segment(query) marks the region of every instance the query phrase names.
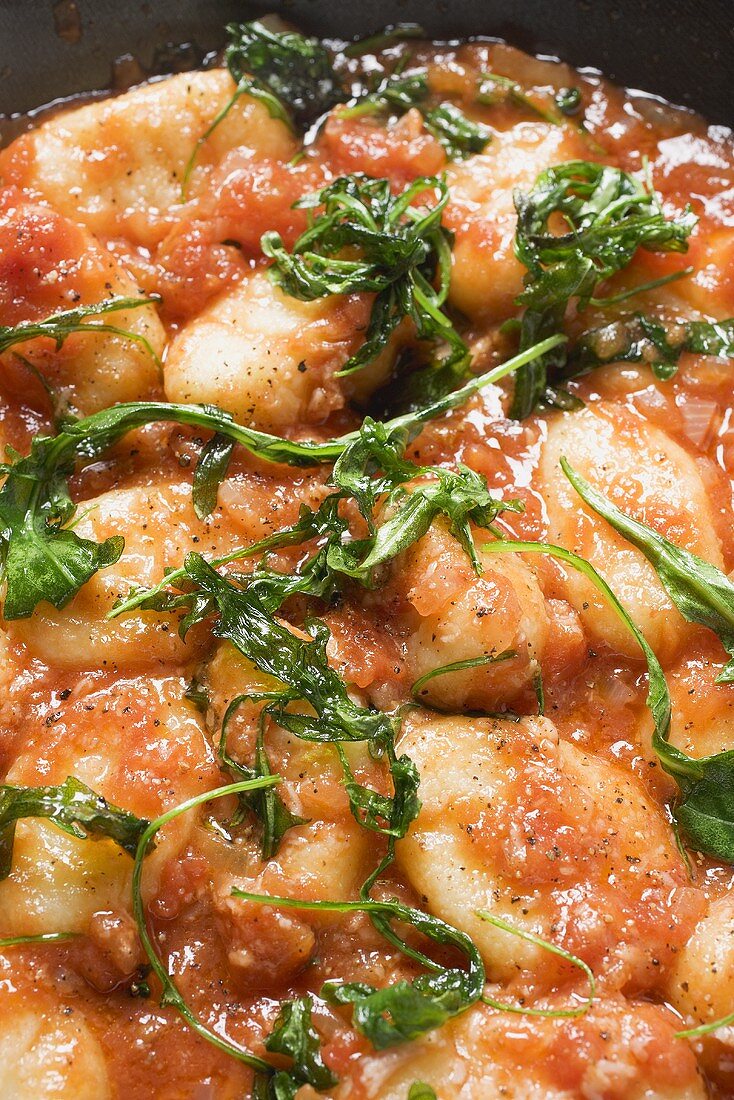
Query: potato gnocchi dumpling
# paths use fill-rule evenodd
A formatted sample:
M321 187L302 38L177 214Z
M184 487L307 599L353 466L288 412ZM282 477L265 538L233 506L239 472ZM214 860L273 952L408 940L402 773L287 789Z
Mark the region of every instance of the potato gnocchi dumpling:
M215 518L202 522L196 518L191 499L191 487L187 484L163 483L156 485L111 491L85 503L76 530L81 537L100 540L123 535L126 544L121 557L113 567L97 573L68 605L58 610L47 603L39 604L32 616L9 625L11 637L23 641L31 654L66 669L92 669L101 661L104 668L119 669L164 666L168 663L183 663L196 648L194 635L184 642L177 632L175 619L149 610L136 610L109 620L108 616L117 601L130 596L136 588L156 583L167 569L177 568L188 551L197 549L215 558L233 549L233 533Z
M414 544L397 564L395 585L408 602L406 652L411 676L415 682L441 666L476 657L489 657L495 662L439 676L426 682L419 697L446 710L477 709L490 711L513 704L532 691L533 679L538 675L551 633L545 600L533 568L517 555L492 555L479 553L483 573L477 576L459 543L438 523L420 540Z
M136 88L121 96L106 99L58 114L21 139L0 157L0 180L18 185L50 202L56 210L103 238L125 237L136 245L151 247L165 234L171 213L181 202L186 169L194 148L232 96L235 86L226 70L214 69L206 72L184 73ZM246 146L254 156L267 155L288 160L297 149L285 123L270 117L264 104L243 95L199 150L190 181L191 195L204 185L209 169L232 148Z
M30 738L8 773L7 783L35 787L62 784L69 775L140 816L154 817L163 810L199 793L215 776L213 756L193 706L184 698L185 683L178 678L121 680L97 690L76 691L51 714L48 726L54 737ZM60 931L97 935L103 930L94 927L95 914L121 914L124 926L109 946L123 970L132 953L134 968L142 961L130 921L132 860L112 839L81 840L67 834L48 821L31 817L17 823L10 876L0 882L0 910L4 915L4 935L35 935ZM146 889L154 892L156 877L186 842L194 823L190 816L177 819L159 839L146 876Z
M690 1049L675 1040L675 1021L654 1005L625 1003L621 998L609 997L582 1020L518 1018L509 1029L503 1016L480 1008L416 1044L414 1048L381 1063L377 1058L364 1059L359 1079L367 1100L403 1100L415 1080L430 1082L438 1100L476 1100L480 1097L501 1097L508 1100L574 1100L598 1095L612 1100L703 1100L707 1092Z
M55 1004L46 997L36 998L33 1009L23 1008L19 997L8 997L1 1016L0 1039L0 1089L4 1095L19 1100L110 1100L114 1096L106 1068L104 1053L91 1028L80 1013L60 1003Z
M357 295L345 299L333 296L312 302L302 302L286 295L262 273L255 273L216 301L179 333L170 346L165 367L165 392L170 401L214 403L229 412L241 423L262 429L279 430L298 422L319 423L344 404L344 394L336 375L358 345L360 333L368 319L367 303Z
M732 1100L734 944L732 768L734 687L722 673L731 647L729 577L734 576L731 219L734 147L721 125L492 39L429 44L401 26L344 53L273 18L227 27L225 49L202 67L18 119L15 139L0 151L0 1016L0 1098L20 1100ZM583 502L561 470L562 457L594 488L658 536L699 556L679 611L651 563ZM547 548L581 556L605 578L635 624L632 631L591 583ZM639 627L668 678L634 638Z
M16 188L0 191L0 306L5 324L35 323L51 314L106 302L113 297L136 299L143 296L132 276L86 230L47 205L29 201ZM23 341L0 357L6 383L24 395L34 386L33 372L41 372L61 408L67 403L77 414L90 414L116 403L158 396L162 379L156 359L163 351L167 338L153 303L91 316L84 322L114 325L122 334L73 333L59 347L47 338Z
M540 465L543 497L547 509L549 541L567 547L591 562L607 581L661 659L672 659L692 633L661 585L651 564L604 520L585 507L560 467L560 458L565 457L575 470L622 510L663 533L674 542L721 569L723 560L714 509L707 494L705 474L690 454L658 428L620 406L600 402L569 417L555 417L550 423ZM562 586L590 634L630 657L639 652L633 638L589 581L571 569Z
M482 950L490 979L508 980L519 971L541 969L551 975L559 959L543 958L544 949L482 920L478 911L486 911L522 930L552 941L560 933L564 946L600 970L617 971L617 981L656 984L661 962L675 953L690 932L685 870L670 827L653 816L651 803L636 780L620 768L592 756L560 738L550 720L529 718L518 721L418 716L407 721L399 748L413 759L420 772L422 808L407 836L398 843L398 858L408 878L436 915L467 931Z

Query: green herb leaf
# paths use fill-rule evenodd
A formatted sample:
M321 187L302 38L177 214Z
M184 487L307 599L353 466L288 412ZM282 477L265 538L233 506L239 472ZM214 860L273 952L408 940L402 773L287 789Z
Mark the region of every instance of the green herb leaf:
M290 828L307 823L306 819L293 814L288 810L275 786L269 786L239 795L240 809L234 823L239 823L246 809L250 809L258 818L262 825L261 853L263 860L271 859L277 852L283 837ZM234 698L227 708L222 723L218 752L221 763L235 779L246 780L271 776L272 772L264 743L264 718L267 711L263 711L256 745L254 767L250 767L234 760L229 753L227 746L228 725L236 711L246 702L279 702L282 692L265 692L257 694L243 694Z
M443 146L449 159L459 160L483 151L491 139L491 130L482 124L468 118L460 109L450 102L444 102L432 107L429 105L430 95L427 70L421 69L405 73L401 72L386 76L375 89L358 95L351 104L340 109L340 117L345 118L362 116L366 114L385 112L403 114L412 109L418 109L423 117L425 127Z
M369 1038L375 1048L381 1050L416 1038L464 1011L479 1000L483 991L485 974L481 956L469 936L436 917L398 903L363 900L356 902L307 902L296 899L253 894L234 887L233 896L275 907L342 913L365 912L409 924L437 945L453 947L466 958L467 970L441 966L421 952L411 949L410 954L424 964L428 971L410 983L404 980L382 989L363 983L328 982L322 990L322 995L335 1004L352 1006L354 1025Z
M470 360L467 347L442 309L447 295L451 263L449 234L439 223L449 196L445 182L432 177L417 179L397 198L392 193L389 181L358 174L337 179L321 191L300 201L299 206L324 207L288 253L278 233L268 231L261 240L263 252L274 261L269 273L273 281L289 295L308 302L328 295L367 291L376 293L363 347L347 361L340 374L348 374L365 366L384 350L402 318L411 317L420 340L448 344L449 352L441 364L452 366L458 379L465 371ZM429 191L436 197L432 205L413 205ZM345 249L359 249L359 258L346 259L342 256Z
M588 985L588 994L582 1003L576 1007L564 1009L543 1009L529 1008L504 1002L500 1002L485 995L483 999L484 1003L496 1009L519 1014L547 1018L571 1018L585 1015L592 1006L596 992L596 981L593 972L584 960L531 932L527 931L484 910L479 910L475 913L479 918L502 930L539 947L551 954L558 956L578 969L585 975Z
M553 125L562 125L563 119L551 109L543 107L530 97L520 83L511 78L490 72L481 73L481 80L476 97L476 102L485 106L493 106L499 102L508 102Z
M444 147L449 158L455 160L462 160L473 154L483 152L491 139L492 133L490 129L482 124L470 119L457 107L449 102L445 102L424 113L424 123L426 128Z
M113 536L100 543L81 537L66 525L75 513L75 507L68 493L67 478L73 471L73 461L42 436L33 440L31 455L0 469L7 476L0 495L0 576L7 584L4 608L5 619L11 620L29 616L40 601L46 601L57 608L63 608L78 590L100 569L115 564L122 552L125 543L121 536Z
M373 34L359 39L347 46L343 52L346 57L361 57L367 54L374 54L405 40L425 38L426 33L423 27L415 23L399 23L387 25L384 29Z
M557 106L563 115L568 116L572 116L578 113L582 105L582 95L579 87L569 87L559 89L554 98Z
M195 512L199 519L204 520L216 509L218 489L226 474L235 444L232 439L217 432L202 450L194 475L192 494L192 499Z
M423 536L437 516L442 515L449 519L451 532L468 555L476 572L481 573L481 566L476 553L470 523L488 527L502 511L522 511L522 505L516 501L498 501L490 495L485 479L461 464L456 472L437 467L418 467L401 459L407 441L406 432L386 433L385 426L366 417L357 439L345 449L335 465L332 481L355 497L371 531L367 538L347 542L333 541L327 550L327 565L333 570L346 575L368 587L373 585L376 570ZM372 513L378 494L386 493L384 507L389 517L376 528ZM418 481L409 493L402 487L407 481ZM384 471L382 479L371 476L377 467ZM417 479L429 477L433 480L423 482Z
M663 536L621 511L582 478L562 459L562 468L581 498L648 558L667 592L684 618L713 630L731 657L718 679L719 683L734 683L734 586L720 570L695 554L676 546ZM687 757L677 750L673 769L667 759L671 746L667 746L661 756L663 765L677 778L683 797L675 811L676 819L697 849L734 863L734 750L699 759ZM689 764L684 770L680 770L680 756Z
M282 705L274 710L280 725L303 738L316 741L345 740L371 740L389 735L391 727L386 716L359 706L350 699L343 681L328 665L325 649L329 634L323 623L311 622L311 636L306 642L273 617L254 586L239 588L212 569L199 554L190 553L186 559L186 573L202 594L217 607L220 616L213 629L216 636L228 640L261 671L273 676L291 689L291 697L307 701L312 707L316 715L293 713L286 709L289 700L284 697Z
M530 194L517 192L514 198L518 217L514 253L527 270L525 289L516 302L525 308L521 324L521 349L554 332L561 332L568 303L575 301L577 310L584 310L599 284L629 265L638 248L656 252L684 252L697 218L689 211L676 219L666 219L655 196L631 175L616 168L583 161L572 161L543 171ZM539 404L554 405L560 396L548 382L549 372L563 372L567 354L559 349L538 359L517 372L511 414L516 419L524 419ZM551 231L551 222L560 219L568 229L560 234Z
M422 1082L414 1082L410 1087L407 1098L407 1100L437 1100L436 1094L432 1087Z
M41 787L0 786L0 880L7 878L12 868L12 855L16 822L25 818L45 818L67 833L80 839L112 839L130 855L134 855L140 838L148 826L148 822L111 804L75 777L68 777L62 785Z
M159 296L140 297L110 296L102 302L80 306L54 314L37 322L24 322L15 326L0 326L0 354L20 344L43 337L53 340L58 351L67 338L74 333L87 332L112 334L140 344L162 370L162 363L147 339L143 335L95 320L101 315L140 308L144 306L158 304L160 300Z
M352 812L361 825L390 836L403 835L418 810L417 775L407 758L397 758L394 753L395 721L383 713L360 706L351 700L345 683L329 665L326 653L329 631L319 620L306 621L311 636L305 641L272 614L290 588L270 584L284 579L277 574L259 578L257 574L243 579L244 588L221 576L197 554L188 554L185 566L187 579L196 589L178 598L192 607L185 621L187 626L217 610L219 617L213 628L214 635L229 640L258 670L276 678L284 687L260 698L268 698L266 711L281 727L303 739L334 744L351 741L369 741L377 752L386 752L394 783L394 797L388 798L357 784L341 754ZM269 849L278 844L280 829L295 823L282 815L273 820L265 841ZM292 710L291 704L306 702L309 710ZM270 812L280 812L271 805Z
M481 654L474 657L456 661L430 670L415 681L411 688L411 695L417 702L424 702L419 697L425 693L424 688L431 680L444 675L485 665L499 663L517 656L516 651L508 649L498 654Z
M229 43L225 51L224 61L237 84L247 76L286 107L298 127L306 128L344 98L344 91L332 65L328 51L319 41L292 31L274 32L258 21L241 24L230 24L227 28Z
M16 946L22 946L30 944L56 943L63 942L76 938L80 934L73 932L51 932L36 934L15 936L0 939L0 950L4 950L9 947Z
M600 365L611 362L642 362L648 364L656 377L666 381L676 373L682 352L730 358L734 357L734 319L718 322L669 322L642 314L636 314L632 317L616 321L583 334L574 347L564 373L565 378L582 374Z
M321 1039L312 1024L311 999L306 996L283 1002L273 1030L265 1041L265 1047L268 1052L283 1055L293 1060L289 1071L279 1071L274 1080L275 1094L294 1097L298 1088L303 1085L309 1085L318 1091L323 1091L337 1084L339 1079L324 1063L321 1054ZM292 1087L292 1093L282 1090ZM282 1093L276 1092L279 1087Z

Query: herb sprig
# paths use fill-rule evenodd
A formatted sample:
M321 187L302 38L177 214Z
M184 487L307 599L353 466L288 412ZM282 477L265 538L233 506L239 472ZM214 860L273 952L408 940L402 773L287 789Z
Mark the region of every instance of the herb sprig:
M141 836L147 827L148 822L108 802L75 777L68 777L62 785L44 787L0 786L0 880L7 878L11 871L13 846L17 821L28 817L48 819L62 830L79 839L113 839L127 854L134 855Z
M162 365L159 357L146 337L114 325L99 321L98 317L117 312L137 309L150 305L157 305L160 301L159 296L137 297L113 295L99 303L89 304L58 312L38 321L21 323L14 326L0 326L0 354L24 343L41 338L51 339L58 351L69 336L76 333L109 334L123 338L142 346L161 370Z
M322 996L336 1005L351 1005L354 1025L379 1051L416 1038L469 1008L482 997L485 975L482 958L472 940L464 933L434 916L394 901L361 900L340 902L326 901L310 902L292 898L251 893L236 887L232 891L233 896L249 901L275 907L338 913L363 912L376 915L385 921L400 921L421 933L436 945L454 948L466 959L466 969L442 966L416 948L406 949L410 956L421 963L428 972L409 982L402 980L380 990L367 983L328 982L322 989Z
M491 139L492 131L483 124L469 118L455 105L447 101L432 106L427 70L421 69L390 74L383 78L374 90L365 92L357 96L351 104L340 108L339 114L340 118L352 118L375 113L388 113L401 115L412 109L417 109L422 116L425 129L441 143L449 160L462 160L473 154L483 152Z
M655 377L668 381L677 371L680 358L683 352L734 359L734 318L716 322L691 321L671 322L638 312L632 316L589 331L576 341L563 374L564 378L575 377L601 365L611 362L641 362L649 365Z
M357 174L337 179L321 191L299 200L296 206L314 211L310 225L288 252L276 231L264 233L261 243L264 254L274 261L269 274L274 283L291 296L308 302L331 294L376 293L363 345L338 373L345 376L368 365L384 350L398 325L406 316L412 320L419 340L447 345L449 350L439 366L451 369L458 380L469 364L469 351L443 309L448 292L451 265L450 237L440 221L449 196L445 182L431 176L416 180L399 195L393 196L389 180ZM431 204L426 199L427 193L434 195ZM344 255L356 249L358 256Z
M543 171L530 193L515 192L515 202L518 218L514 247L517 257L527 270L525 289L516 302L524 308L520 330L521 349L552 333L561 331L569 304L575 302L577 311L582 311L596 293L598 285L627 266L639 248L654 252L685 252L689 236L697 220L690 210L676 218L666 220L655 194L632 175L612 167L584 161L571 161ZM511 414L515 419L524 419L540 404L568 407L568 396L549 383L549 373L563 373L567 360L567 351L558 349L521 369L516 375Z
M343 99L344 92L341 83L334 70L329 53L320 41L293 31L273 31L257 20L249 23L227 25L229 40L224 57L225 63L238 86L248 77L255 89L264 90L284 106L298 128L305 128Z
M174 422L213 432L267 461L306 467L335 461L359 436L359 430L323 443L297 442L236 424L229 414L212 406L183 405L160 402L136 402L115 406L80 420L68 421L58 436L36 436L29 456L10 455L12 460L0 469L5 480L0 490L0 578L6 582L5 619L27 618L43 599L62 609L81 587L100 569L116 563L124 546L117 535L99 544L78 536L71 526L77 509L69 493L68 481L79 459L88 461L98 457L130 431L155 422ZM463 404L476 392L508 375L523 364L563 342L564 336L556 335L417 410L388 421L384 426L386 433L404 432L407 439L413 438L427 422ZM214 503L217 485L226 472L226 456L218 453L214 462L213 445L207 451L205 474L199 477L196 503L200 515Z

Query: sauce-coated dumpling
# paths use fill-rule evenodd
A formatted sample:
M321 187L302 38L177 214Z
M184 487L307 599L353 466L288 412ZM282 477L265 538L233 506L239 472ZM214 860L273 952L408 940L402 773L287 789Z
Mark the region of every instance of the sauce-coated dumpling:
M170 401L214 403L225 409L242 423L259 428L282 430L294 422L318 423L344 404L344 396L335 375L356 348L370 313L362 296L332 297L305 303L286 295L260 272L245 278L234 290L218 299L172 341L165 365L165 392Z
M122 96L103 100L56 116L23 138L0 157L0 181L19 185L51 202L55 209L103 237L124 237L138 245L152 246L166 233L169 209L181 203L186 167L197 140L202 137L234 91L233 80L224 69L186 73L136 88ZM247 146L254 155L271 155L287 160L295 151L295 143L283 121L271 119L264 105L244 95L199 150L189 192L194 195L207 176L207 169L233 147Z
M99 540L122 535L126 544L120 560L110 568L97 573L61 611L43 601L29 618L10 624L11 637L23 639L31 653L67 669L92 669L104 652L105 667L119 669L160 666L168 662L183 662L192 650L193 636L187 649L182 641L170 616L147 610L132 611L110 620L106 617L118 600L130 595L134 587L154 585L167 569L178 567L189 550L198 550L213 558L233 549L233 535L216 519L203 523L194 514L189 484L165 484L111 491L87 503L86 513L75 528L82 537Z
M392 1058L381 1063L375 1058L361 1058L358 1078L366 1100L404 1100L414 1081L430 1081L438 1100L585 1100L599 1097L605 1100L704 1100L707 1094L690 1048L675 1039L675 1018L653 1005L629 1003L618 997L605 998L585 1017L573 1020L515 1017L509 1027L506 1015L479 1008L413 1045L412 1049L394 1052ZM338 1100L347 1100L348 1090L337 1091Z
M729 575L734 561L732 370L734 144L719 125L490 39L431 45L404 28L341 53L269 20L228 28L229 50L203 68L42 113L0 155L0 444L0 744L0 1100L637 1100L734 1100L734 1026L717 1024L734 1005L731 753L734 746L734 685L718 681L730 636L682 618L647 559L585 505L561 470L561 458L622 510ZM651 728L665 719L666 694L627 626L563 553L581 555L601 573L654 649L671 689L670 743L692 759L665 755ZM534 375L540 399L518 421L513 393ZM113 537L117 561L96 570L95 546ZM90 308L84 331L67 331L70 319ZM539 358L533 332L555 345ZM718 612L732 619L723 582ZM138 426L110 444L119 422Z
M16 188L0 191L0 308L3 325L36 322L52 313L103 303L114 296L135 299L143 296L131 274L86 230L47 205L28 201ZM89 414L119 402L158 397L162 379L155 357L162 354L167 338L153 303L103 314L89 322L104 322L138 338L90 332L72 334L59 349L48 338L23 342L0 357L5 383L25 396L35 383L27 364L43 375L61 403L65 402L78 414Z
M395 584L405 595L412 610L406 616L408 664L413 681L446 664L482 655L502 660L462 671L449 673L428 681L420 697L446 709L479 708L488 712L516 702L527 692L538 672L549 638L549 617L544 598L533 570L518 555L479 555L483 573L476 575L463 549L439 522L398 561Z
M88 1023L79 1011L52 1000L36 990L32 1009L24 1008L22 996L6 996L0 1012L0 1094L14 1100L111 1100L114 1096L108 1077L103 1051Z
M617 534L607 522L585 507L560 467L560 459L565 456L577 472L624 511L665 534L669 539L721 568L723 563L714 512L700 467L681 446L656 427L618 405L601 402L568 416L555 416L550 423L540 467L543 497L548 511L548 541L562 545L590 561L604 577L662 661L675 655L691 632L642 554ZM591 583L571 569L563 586L590 635L633 657L638 651L633 638Z
M678 950L689 931L685 869L668 826L652 814L651 803L636 780L619 767L592 756L560 738L548 719L496 720L423 716L408 718L400 748L414 760L420 772L422 808L407 837L398 844L398 858L409 879L437 915L469 932L482 951L490 978L510 979L516 971L539 967L542 949L491 925L477 915L481 909L552 941L562 931L565 947L586 959L597 971L609 968L620 982L657 983L660 962ZM553 960L544 960L545 972L553 972Z
M120 680L96 690L78 691L53 714L52 737L30 738L6 778L11 785L58 785L72 775L98 792L142 817L151 817L195 794L216 774L212 764L213 756L194 708L183 696L186 684L178 677ZM133 860L112 839L85 841L71 836L44 820L30 818L17 823L11 875L0 883L0 910L6 935L31 935L60 931L103 935L122 973L132 972L141 960L131 917L130 884ZM193 823L191 816L177 819L159 839L145 881L153 883L164 865L185 843ZM105 938L97 917L101 912L121 918L122 924L117 933Z

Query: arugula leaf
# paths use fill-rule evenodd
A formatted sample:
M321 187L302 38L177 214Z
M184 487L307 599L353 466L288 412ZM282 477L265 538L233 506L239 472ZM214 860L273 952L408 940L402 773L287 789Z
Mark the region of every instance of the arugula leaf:
M483 152L491 139L492 133L489 128L478 122L470 119L455 105L448 102L444 102L424 113L424 126L444 147L449 158L455 160L462 160L473 154Z
M8 621L29 616L39 602L45 600L57 608L63 608L78 590L100 569L115 564L122 552L125 543L121 536L113 536L100 543L81 537L66 525L77 510L69 495L67 481L74 468L73 457L44 437L35 437L29 457L0 467L0 473L7 476L0 492L0 576L7 583L3 615Z
M420 696L428 693L424 691L425 685L435 678L454 672L467 670L485 665L499 663L517 656L516 651L508 649L496 654L481 654L471 658L462 659L430 670L418 678L411 687L411 695L416 701L421 702Z
M385 988L378 989L366 983L327 982L322 990L322 996L335 1004L352 1006L354 1025L380 1050L414 1039L466 1010L481 998L485 979L484 965L476 947L467 935L436 917L394 901L383 902L364 899L354 902L310 902L276 896L253 894L235 887L232 891L233 896L270 906L339 913L364 912L409 924L435 944L454 948L466 958L467 970L441 966L421 952L401 945L429 971L410 982L403 980Z
M133 912L140 940L151 968L162 986L161 1006L171 1006L176 1010L188 1026L213 1046L256 1070L269 1076L274 1073L273 1067L266 1061L228 1040L206 1026L192 1012L158 954L148 929L142 893L142 877L145 859L154 843L154 839L159 830L182 814L217 799L265 788L280 782L277 775L247 780L204 792L169 810L148 824L138 839L133 870L132 883Z
M592 970L585 961L577 956L531 932L527 931L484 910L479 910L475 912L479 918L506 932L535 945L546 951L563 959L581 971L586 978L588 985L588 994L584 1001L574 1008L562 1009L544 1009L530 1008L499 1001L484 995L483 1002L493 1008L517 1014L548 1018L574 1018L586 1014L592 1006L596 993L596 980Z
M436 517L442 515L449 519L449 530L468 555L476 572L482 572L474 544L470 522L488 528L502 511L522 511L522 505L516 501L499 501L491 496L484 478L462 464L456 472L437 467L419 467L401 459L409 438L404 431L387 432L383 424L366 418L356 440L347 447L335 464L332 479L333 483L354 497L369 528L369 537L346 542L333 540L327 550L327 565L333 570L350 577L368 587L373 586L375 571L425 534ZM383 506L389 517L376 528L372 512L380 494L386 494ZM409 481L418 481L409 493L402 487ZM384 470L381 478L374 478L375 467ZM430 477L430 481L417 480Z
M61 311L35 322L24 322L14 326L0 326L0 354L22 343L44 337L54 341L56 350L60 349L66 339L74 333L87 332L112 334L140 344L162 370L161 361L148 340L143 335L95 320L99 316L121 311L125 311L160 303L160 296L132 297L113 295L101 302Z
M16 946L21 946L29 944L51 943L64 942L75 938L80 934L73 932L52 932L36 934L15 936L0 939L0 950L4 950L9 947Z
M582 95L580 89L574 86L559 89L556 93L555 97L555 102L559 110L564 116L572 116L578 113L582 105Z
M529 96L520 83L509 77L490 72L483 72L481 76L481 81L474 101L485 106L493 106L500 102L509 102L515 106L523 109L553 125L562 125L563 119L551 109L542 106Z
M290 689L273 711L282 726L300 737L315 741L344 740L370 740L390 736L391 726L386 716L359 706L352 701L341 678L328 664L325 648L330 634L324 624L316 621L310 623L311 636L305 641L272 616L254 584L241 589L220 575L197 554L191 552L186 558L185 566L188 577L207 600L216 607L220 616L213 629L216 636L228 640L261 671L274 677ZM285 708L294 699L304 700L314 709L314 715L294 713Z
M416 1081L411 1085L408 1093L407 1100L437 1100L436 1094L432 1087L423 1082Z
M68 479L74 471L77 458L93 459L132 429L154 421L173 421L214 430L219 433L204 451L194 483L194 499L199 512L205 514L215 502L217 486L226 469L231 445L238 441L264 455L280 453L280 458L295 464L312 464L311 446L293 443L237 426L226 413L208 407L168 405L164 403L144 402L116 406L81 420L67 422L64 430L54 437L36 436L28 457L11 454L12 461L0 467L5 480L0 491L0 577L7 585L3 615L9 620L28 617L43 599L61 609L98 570L117 563L125 545L122 536L113 536L100 544L78 536L69 524L77 511L68 491Z
M731 658L717 679L718 683L734 683L734 585L724 573L701 557L675 544L653 529L623 512L571 468L565 457L560 459L563 472L586 504L609 523L619 533L643 553L653 566L663 586L675 605L686 620L702 625L716 633Z
M343 52L346 57L361 57L367 54L374 54L394 45L398 42L413 39L426 38L426 32L423 27L415 23L404 23L389 24L380 31L366 37L361 38L346 46Z
M16 822L21 819L31 817L48 819L60 829L79 839L110 838L130 855L134 855L140 838L149 822L108 802L79 780L70 776L61 785L42 787L0 786L0 880L8 877L12 867L12 854Z
M294 1100L298 1089L303 1085L309 1085L317 1091L325 1091L338 1083L338 1078L324 1063L321 1054L321 1040L312 1023L311 1000L307 995L281 1003L280 1012L273 1029L264 1044L268 1052L283 1055L293 1060L290 1070L278 1070L270 1083L271 1093L278 1100Z
M734 358L734 318L719 322L688 321L671 323L643 314L636 314L632 317L616 321L583 334L572 350L564 376L569 377L585 373L597 366L614 361L647 363L656 377L666 381L676 373L682 352L730 358Z
M306 302L330 295L367 291L376 293L363 345L339 373L344 376L365 366L384 350L402 318L411 317L420 341L447 343L449 352L440 365L452 367L458 380L470 363L468 349L442 308L448 293L451 260L449 234L441 225L441 217L449 197L446 183L434 177L418 178L398 196L393 196L389 181L358 174L339 178L319 192L299 201L298 206L314 209L324 207L288 253L279 234L271 230L262 236L262 252L274 261L269 273L272 281L286 293ZM417 201L430 191L436 196L433 205ZM359 258L344 258L344 249L359 249Z
M174 422L210 431L241 445L264 460L305 467L333 461L360 438L359 430L326 442L296 442L236 424L228 413L211 406L182 405L159 402L136 402L115 406L83 419L66 422L63 430L54 437L36 436L29 456L11 455L12 461L0 468L5 480L0 490L0 578L7 582L4 616L9 619L28 617L42 599L62 608L97 570L117 562L124 546L117 536L99 544L77 537L70 525L76 510L68 491L68 477L73 473L77 459L93 460L130 431L153 422ZM385 434L402 433L406 441L415 436L423 424L464 403L475 393L564 341L564 336L554 336L427 405L385 423ZM215 484L225 471L226 449L223 441L204 455L204 468L197 479L198 505L203 512L211 503ZM318 522L335 532L340 522L331 502ZM141 604L149 594L136 595L121 606L125 611ZM253 552L252 548L223 558L222 563ZM308 584L315 592L317 563ZM293 532L286 537L300 542L300 534ZM307 580L298 581L301 591ZM201 495L205 486L210 497ZM317 522L308 516L303 522Z
M366 91L356 97L353 102L340 108L338 113L340 118L354 118L369 114L392 112L396 114L402 114L414 108L421 110L430 96L426 69L412 71L408 73L398 72L386 75L372 90Z
M218 489L226 474L235 444L234 440L220 433L216 433L202 450L194 475L192 491L192 499L195 512L198 518L203 521L216 509Z
M609 166L583 161L573 161L545 170L538 178L532 192L514 194L518 220L515 241L515 255L526 268L525 289L516 301L524 308L520 333L520 350L561 329L569 303L575 300L577 311L584 310L599 284L627 266L639 247L656 252L684 252L697 218L688 210L679 218L666 220L655 195L630 174ZM566 364L566 352L558 349L540 359L536 358L516 374L511 416L522 420L539 404L554 405L565 398L547 382L550 371L562 372ZM554 233L550 226L559 219L568 227L566 232Z
M427 70L423 69L405 73L391 74L385 77L374 90L359 94L352 104L340 109L341 118L359 117L365 114L388 112L402 114L412 109L418 109L423 117L425 127L443 146L449 159L459 160L483 151L491 139L492 133L488 127L467 117L460 109L450 102L443 102L433 107L429 106L430 93Z
M249 23L228 25L229 44L225 51L224 60L237 84L247 75L285 106L297 126L306 128L344 98L344 91L332 65L330 55L320 41L292 31L273 32L258 20Z
M266 860L275 855L285 834L290 828L307 823L306 819L291 813L285 805L276 787L269 786L239 795L240 808L233 823L239 823L248 808L257 816L262 825L261 851L262 859ZM249 767L232 759L227 747L227 736L229 724L236 711L246 702L279 701L281 692L264 692L256 694L242 694L234 698L227 708L222 723L218 751L220 761L233 777L240 780L246 780L271 776L272 772L264 743L264 718L267 711L262 712L255 753L254 767Z

